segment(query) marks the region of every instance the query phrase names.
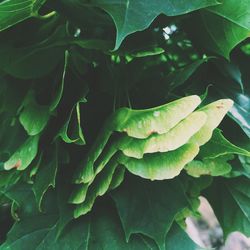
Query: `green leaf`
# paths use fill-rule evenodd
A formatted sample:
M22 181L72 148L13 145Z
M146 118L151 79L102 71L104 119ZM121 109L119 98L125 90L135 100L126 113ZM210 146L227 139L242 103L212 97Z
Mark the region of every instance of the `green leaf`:
M236 9L234 0L228 0L219 5L212 7L207 8L206 10L207 10L233 22L242 27L250 30L249 13L248 8L249 10L249 0L238 0L238 4ZM233 9L229 8L231 7L235 7Z
M43 152L39 152L36 157L33 161L32 163L31 170L29 172L29 177L32 179L36 174L39 168L40 164L42 160Z
M28 46L18 47L11 43L5 43L1 42L0 51L0 68L6 73L18 78L27 79L36 79L45 75L51 72L63 59L65 49L65 45L68 43L65 26L59 26L50 36L43 40L34 44L29 44Z
M125 249L138 250L150 249L158 250L154 243L147 239L145 239L139 235L134 237L131 241L127 243L125 239L124 233L120 222L116 212L112 206L105 204L101 204L103 209L96 208L92 213L77 220L71 223L64 231L63 235L59 239L55 241L55 238L51 237L47 237L43 244L43 246L39 246L38 250L45 249L50 249L51 247L56 250L63 249L67 250L76 249L84 249L88 250L95 249L102 249L107 250L112 249L116 249L127 250Z
M250 178L250 170L248 164L244 161L246 160L238 160L241 159L246 159L249 157L242 157L240 156L236 158L231 162L232 169L228 174L224 175L224 177L229 178L234 178L242 176L249 178Z
M40 105L36 102L35 97L35 93L34 91L30 91L27 95L23 103L21 108L21 112L19 118L20 122L23 126L29 135L32 136L39 134L45 127L49 121L50 115L49 107L48 106Z
M60 219L58 216L58 211L56 207L60 205L60 200L52 194L46 197L46 210L41 214L36 208L33 194L27 186L18 186L9 192L9 196L18 201L24 201L20 204L22 208L20 216L21 220L16 222L8 233L6 241L0 247L1 250L9 249L10 250L19 250L24 249L31 250L35 249L39 250L50 249L61 249L66 250L89 249L132 249L136 250L153 249L157 250L157 248L153 242L140 236L141 235L135 236L128 244L125 240L125 236L116 212L112 206L105 204L101 204L102 209L96 209L89 215L73 221L62 231L59 226ZM60 215L66 217L69 216L64 213ZM58 230L61 234L58 238Z
M206 144L200 148L200 151L199 156L205 158L205 159L214 158L230 154L236 154L244 156L250 156L250 151L244 149L237 146L236 146L230 142L223 136L221 131L219 129L215 129L212 137L210 141Z
M0 153L1 161L2 163L6 162L21 146L27 140L27 136L21 125L22 124L19 124L17 120L10 119L7 115L3 115L2 114L0 124L1 122L1 126L0 135L1 133L0 140L0 145L1 155Z
M250 235L250 217L249 219L250 211L250 183L249 179L243 177L239 177L231 180L227 180L219 179L213 184L205 194L213 208L216 215L221 225L224 232L224 237L226 238L228 234L235 231L239 231L248 236Z
M178 70L173 71L168 74L165 80L169 85L169 91L173 91L175 88L179 87L185 83L198 69L200 66L207 62L210 58L204 58L202 59L196 60L196 61Z
M81 125L81 121L80 106L81 103L85 103L87 99L83 98L75 104L71 111L67 121L66 122L60 130L58 135L57 136L57 137L61 137L62 140L67 143L74 143L79 145L83 145L86 143L84 137Z
M57 146L53 146L55 147L50 147L48 151L42 155L42 159L39 163L38 169L34 183L33 188L32 188L35 195L36 201L38 205L40 210L42 210L41 206L43 197L49 187L51 187L55 188L56 180L56 176L58 168L58 151Z
M110 249L111 247L115 247L111 249L125 249L126 245L123 234L122 229L116 217L115 212L112 208L113 215L109 211L109 210L97 212L73 222L64 230L63 236L56 240L52 236L45 241L43 245L44 248L40 247L37 249L50 249L51 247L56 250L63 249L67 250L74 249Z
M66 205L64 196L68 194L67 190L60 189L60 193L50 193L46 196L43 214L38 210L35 199L34 194L31 189L31 186L26 184L18 184L6 193L11 199L17 203L19 207L18 216L20 220L16 221L7 236L7 240L0 247L1 250L7 249L20 250L24 248L28 250L37 249L46 249L43 245L51 244L55 242L58 237L58 234L61 234L64 227L70 221L72 217L70 210Z
M190 176L184 175L180 176L180 178L181 183L184 187L185 193L189 200L190 204L190 209L186 208L182 211L181 212L176 219L178 223L182 223L182 220L186 218L186 216L182 216L184 211L184 215L188 210L188 216L195 216L200 215L198 211L198 209L200 205L200 201L199 197L203 194L201 192L210 187L213 182L213 177L206 175L207 176L202 176L198 178L194 178Z
M49 106L49 110L52 112L56 109L59 104L62 97L65 83L65 78L68 67L69 59L69 51L67 50L65 50L64 57L64 65L63 69L61 82L59 82L59 86L53 99Z
M0 161L2 164L7 161L9 157L15 153L15 152L26 139L27 141L27 136L21 125L16 118L17 111L20 106L25 95L27 90L26 86L21 85L16 82L11 82L13 81L7 83L4 79L0 78L1 97L0 100L0 128L1 126L0 135Z
M230 53L233 48L242 41L249 36L250 27L249 22L249 15L248 11L249 5L249 0L241 0L237 2L237 9L234 0L226 0L228 1L223 1L223 3L219 5L207 8L201 11L202 23L203 29L199 33L200 41L209 49L220 55L224 56L225 58L229 59Z
M205 159L201 161L199 160L194 160L186 165L185 168L188 174L194 177L199 177L202 175L221 176L227 174L231 171L232 167L231 166L227 161L231 160L235 157L232 155L227 155L225 156L220 156L215 158L209 159Z
M183 248L183 246L185 246L185 250L201 250L204 248L199 247L194 241L190 239L186 232L178 225L175 223L174 223L169 232L166 239L165 249L168 250L182 250Z
M13 185L18 181L20 177L15 170L11 171L7 171L3 170L4 171L0 171L0 186L1 190L5 190L4 189L9 187L9 186Z
M28 18L36 16L40 8L46 1L47 0L4 0L0 2L0 31L1 31L10 27Z
M146 156L142 159L129 158L125 156L118 158L119 163L124 165L130 172L143 178L154 180L158 180L171 179L180 174L180 172L184 167L188 163L193 160L196 155L198 154L199 150L199 146L196 144L187 143L174 151L166 152L168 153L159 153L144 155Z
M26 169L35 157L37 155L39 139L39 136L33 136L28 138L4 164L4 168L7 170L9 170L13 168L15 168L18 170L22 170Z
M125 181L122 186L111 194L111 195L114 200L126 234L127 242L131 235L140 233L149 237L150 237L156 241L160 249L165 249L165 239L175 219L175 215L185 207L188 206L188 202L186 198L180 182L177 180L170 181L152 182L133 177Z
M133 234L128 242L125 241L125 236L119 219L114 209L107 204L109 200L105 203L97 204L101 207L95 209L91 214L80 219L76 222L71 224L65 231L66 233L58 241L53 244L53 249L87 249L85 250L99 249L110 250L108 249L135 250L155 250L159 249L153 241L147 237L140 234ZM170 250L182 250L184 245L186 250L198 250L197 246L179 226L174 222L166 238L166 247L163 249ZM179 240L179 245L175 241L177 236Z
M70 42L72 44L77 45L81 48L86 49L92 49L99 50L108 51L110 50L112 46L112 42L110 41L103 40L97 39L89 39L91 40L85 39L75 39Z
M193 0L188 2L178 2L171 0L164 2L159 1L153 2L147 1L147 2L139 0L140 1L134 1L124 0L120 1L114 0L110 1L106 0L92 0L91 3L95 6L99 7L105 10L112 18L114 20L117 31L116 40L115 50L119 48L122 42L128 35L133 33L137 31L141 31L147 28L153 21L157 16L163 13L168 16L173 16L185 14L189 12L209 6L218 4L218 2L214 0L207 0L202 2L198 2Z
M29 135L33 136L38 134L44 130L47 125L49 121L50 117L56 109L60 102L62 97L64 88L65 76L67 68L69 54L67 50L65 52L64 66L62 74L62 79L55 90L55 94L53 95L49 104L45 105L41 105L37 103L36 98L36 91L31 89L27 94L21 106L18 111L20 112L19 120ZM83 137L82 131L79 128L79 134ZM79 114L79 109L78 112Z
M218 92L219 96L229 98L234 101L234 105L230 110L228 114L232 119L238 123L246 134L250 139L250 123L249 125L250 117L250 89L247 84L249 77L248 69L246 65L249 63L249 59L244 57L236 64L233 62L228 62L224 60L213 60L212 66L214 67L213 72L220 71L216 74L212 73L211 75L212 77L211 81L213 81L216 92ZM224 83L227 82L227 84Z
M243 172L247 172L245 173L249 175L247 176L250 177L250 157L243 156L239 156L239 159L245 171Z
M4 190L4 194L11 200L12 204L11 211L12 215L17 221L20 220L20 217L25 216L36 209L37 209L37 205L34 201L34 196L31 190L31 185L26 184L20 181Z
M249 139L250 137L250 127L249 122L250 116L250 112L249 108L247 104L248 103L250 102L250 97L242 94L243 95L238 95L238 98L237 98L233 107L230 111L229 114L229 116L239 124L248 137Z
M240 48L249 42L244 42L231 53L231 64L222 58L214 59L208 56L208 47L214 53L229 57L231 49L249 34L249 0L241 0L236 4L231 0L175 1L109 0L63 0L59 1L29 0L0 0L0 59L0 225L0 249L55 250L103 249L154 250L194 250L198 248L185 233L185 218L191 215L198 216L199 196L204 193L209 198L226 231L239 230L250 236L249 153L248 140L238 125L249 135L249 89L247 85L250 79L247 66L249 61ZM229 98L236 102L232 108L232 100L224 99L204 106L199 96L208 85L214 84L202 97L202 101ZM8 228L2 218L14 225L6 236ZM188 30L186 24L192 22L192 31ZM115 52L111 50L116 35ZM166 102L183 96L187 96L170 103ZM220 124L229 109L229 116ZM215 128L219 126L223 129L223 134ZM84 96L89 101L82 105ZM196 32L196 40L191 34ZM233 66L236 62L240 70ZM57 13L53 18L47 18ZM87 86L89 91L86 97Z

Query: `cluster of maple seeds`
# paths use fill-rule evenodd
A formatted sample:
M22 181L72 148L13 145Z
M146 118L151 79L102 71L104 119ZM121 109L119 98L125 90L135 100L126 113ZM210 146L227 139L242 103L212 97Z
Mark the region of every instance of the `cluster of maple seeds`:
M81 164L78 171L75 175L74 180L76 187L70 198L70 202L76 205L73 216L78 217L87 213L92 209L96 198L117 187L122 183L126 169L131 173L150 180L158 180L171 179L178 175L181 171L188 163L192 162L199 152L199 148L210 140L214 131L233 104L230 99L224 99L216 101L194 111L201 104L201 100L198 96L194 95L179 99L161 106L150 109L140 110L134 110L126 108L122 108L118 110L109 118L96 141L87 156Z

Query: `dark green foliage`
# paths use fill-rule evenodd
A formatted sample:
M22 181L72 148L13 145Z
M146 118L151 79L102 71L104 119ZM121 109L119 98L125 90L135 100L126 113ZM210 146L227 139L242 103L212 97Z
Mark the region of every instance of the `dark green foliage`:
M0 250L47 250L51 249L70 250L129 249L194 250L199 248L185 232L185 217L196 215L199 204L198 198L201 194L208 198L222 226L225 237L232 231L240 231L250 237L250 141L250 77L249 68L250 0L163 1L121 0L0 0L0 228Z

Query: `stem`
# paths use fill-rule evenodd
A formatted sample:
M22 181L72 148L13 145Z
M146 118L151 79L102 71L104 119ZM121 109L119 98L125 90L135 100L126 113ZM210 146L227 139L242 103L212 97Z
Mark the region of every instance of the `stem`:
M127 101L130 109L132 109L131 101L129 96L128 89L126 89L126 91Z
M116 110L117 94L117 90L115 89L113 103L113 112L117 111Z
M52 12L47 13L49 14L41 15L37 13L34 15L36 18L43 20L50 18L56 15L58 13L56 11L52 11Z

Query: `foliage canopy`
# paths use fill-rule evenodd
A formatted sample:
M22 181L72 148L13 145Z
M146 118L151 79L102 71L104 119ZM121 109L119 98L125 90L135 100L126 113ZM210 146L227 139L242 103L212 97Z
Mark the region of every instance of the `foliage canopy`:
M198 247L185 232L185 219L189 216L198 216L199 196L204 195L211 203L226 236L233 231L240 231L250 237L250 88L249 84L250 42L250 0L159 1L134 0L0 0L0 211L0 250L85 249L155 249L166 250L197 249Z

